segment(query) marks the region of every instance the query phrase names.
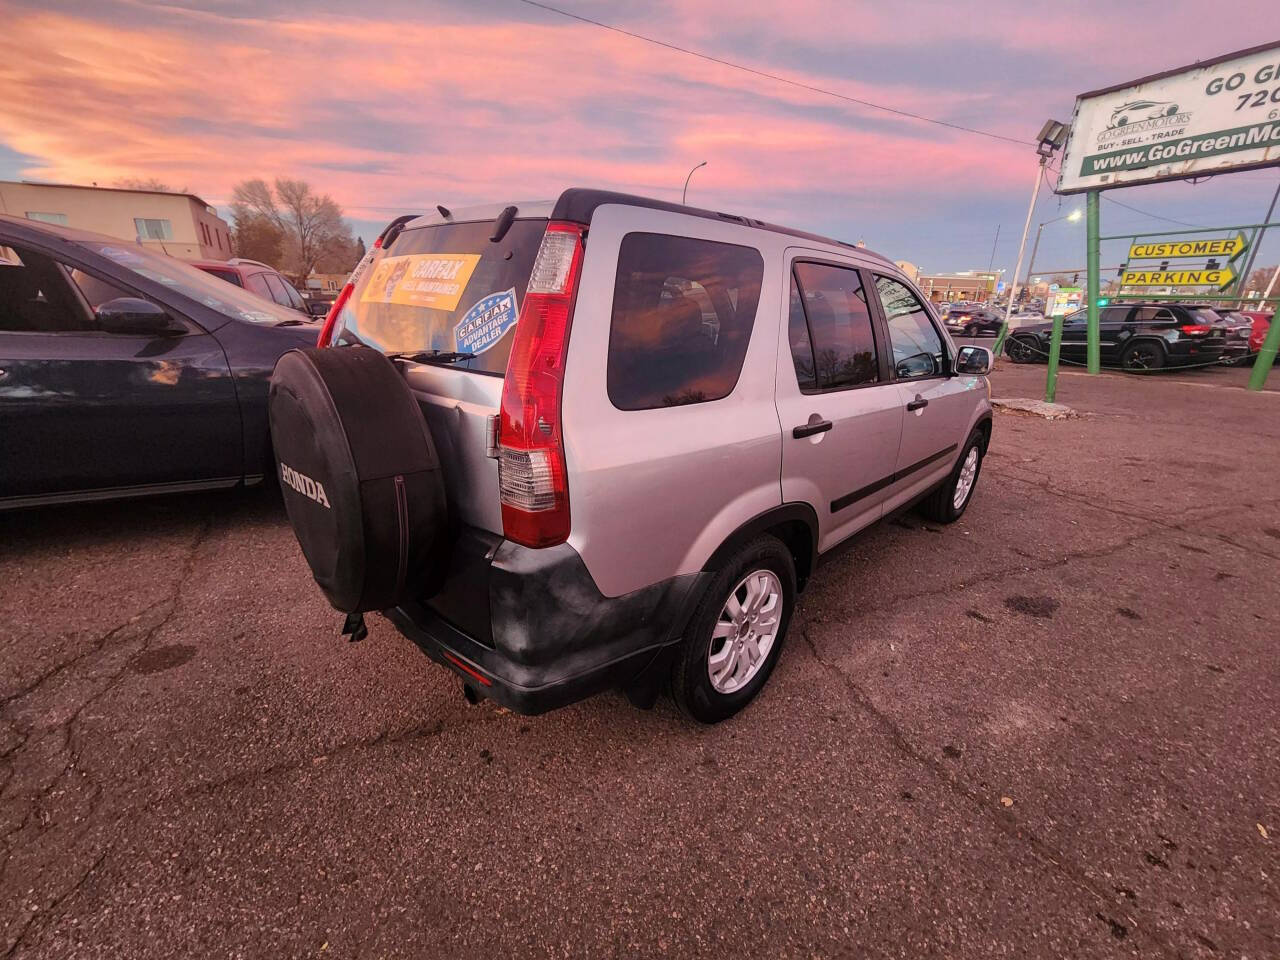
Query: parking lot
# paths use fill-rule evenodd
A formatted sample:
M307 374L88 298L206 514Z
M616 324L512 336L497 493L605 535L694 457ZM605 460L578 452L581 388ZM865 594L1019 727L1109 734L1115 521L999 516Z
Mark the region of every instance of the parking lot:
M1248 371L1227 369L1152 377L1063 375L1057 397L1082 415L1063 422L1001 412L973 505L957 525L940 529L911 513L881 522L823 566L808 588L773 683L741 717L711 729L692 726L665 699L647 713L610 694L537 719L465 703L458 682L376 617L367 642L349 645L310 577L275 495L263 491L0 514L0 755L0 949L5 957L840 956L1274 957L1280 954L1280 395L1242 390ZM1046 369L1002 363L992 379L995 396L1040 397Z

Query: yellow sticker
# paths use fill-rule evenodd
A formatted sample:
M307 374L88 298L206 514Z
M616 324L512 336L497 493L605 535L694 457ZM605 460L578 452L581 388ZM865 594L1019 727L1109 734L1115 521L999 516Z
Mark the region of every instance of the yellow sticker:
M480 258L474 254L417 254L385 258L377 263L361 297L362 302L389 303L451 311L455 309Z

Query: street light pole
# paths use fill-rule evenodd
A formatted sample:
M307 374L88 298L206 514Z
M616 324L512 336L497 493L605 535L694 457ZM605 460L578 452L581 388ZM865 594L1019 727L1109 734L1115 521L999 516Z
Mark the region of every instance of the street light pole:
M708 161L703 161L692 168L686 178L682 192L682 205L685 204L687 195L687 190L691 177L696 170L707 165Z
M1004 318L993 347L993 355L997 357L1008 334L1010 318L1018 290L1018 278L1021 272L1022 260L1025 250L1025 244L1034 212L1040 186L1048 156L1042 154L1036 169L1034 185L1026 217L1007 303Z
M1025 288L1030 288L1030 279L1034 272L1034 264L1043 227L1063 219L1073 222L1080 220L1080 210L1075 210L1070 213L1039 224L1027 272L1023 284Z

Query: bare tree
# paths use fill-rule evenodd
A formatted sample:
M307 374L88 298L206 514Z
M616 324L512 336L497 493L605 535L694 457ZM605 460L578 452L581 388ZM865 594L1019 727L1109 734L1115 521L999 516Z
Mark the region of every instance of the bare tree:
M1277 268L1274 264L1273 266L1259 268L1252 271L1249 276L1245 285L1245 290L1260 292L1265 291L1269 283Z
M355 247L351 231L338 204L329 196L315 193L307 182L283 177L275 179L274 188L261 179L248 180L236 185L233 191L232 212L239 232L241 222L264 221L274 226L283 238L283 258L287 271L305 279L321 261L339 261L347 266Z
M234 248L236 256L259 261L279 269L283 263L284 245L284 232L272 222L260 216L236 217L233 233Z
M185 186L178 190L174 190L167 184L156 177L138 178L131 177L129 178L119 178L113 182L113 186L120 188L145 191L152 191L184 193L188 192Z

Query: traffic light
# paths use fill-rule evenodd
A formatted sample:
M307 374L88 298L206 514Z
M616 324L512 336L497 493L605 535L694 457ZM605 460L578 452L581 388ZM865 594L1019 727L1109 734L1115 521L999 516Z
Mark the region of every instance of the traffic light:
M1109 298L1102 297L1098 299L1097 304L1098 307L1106 307L1109 303Z

